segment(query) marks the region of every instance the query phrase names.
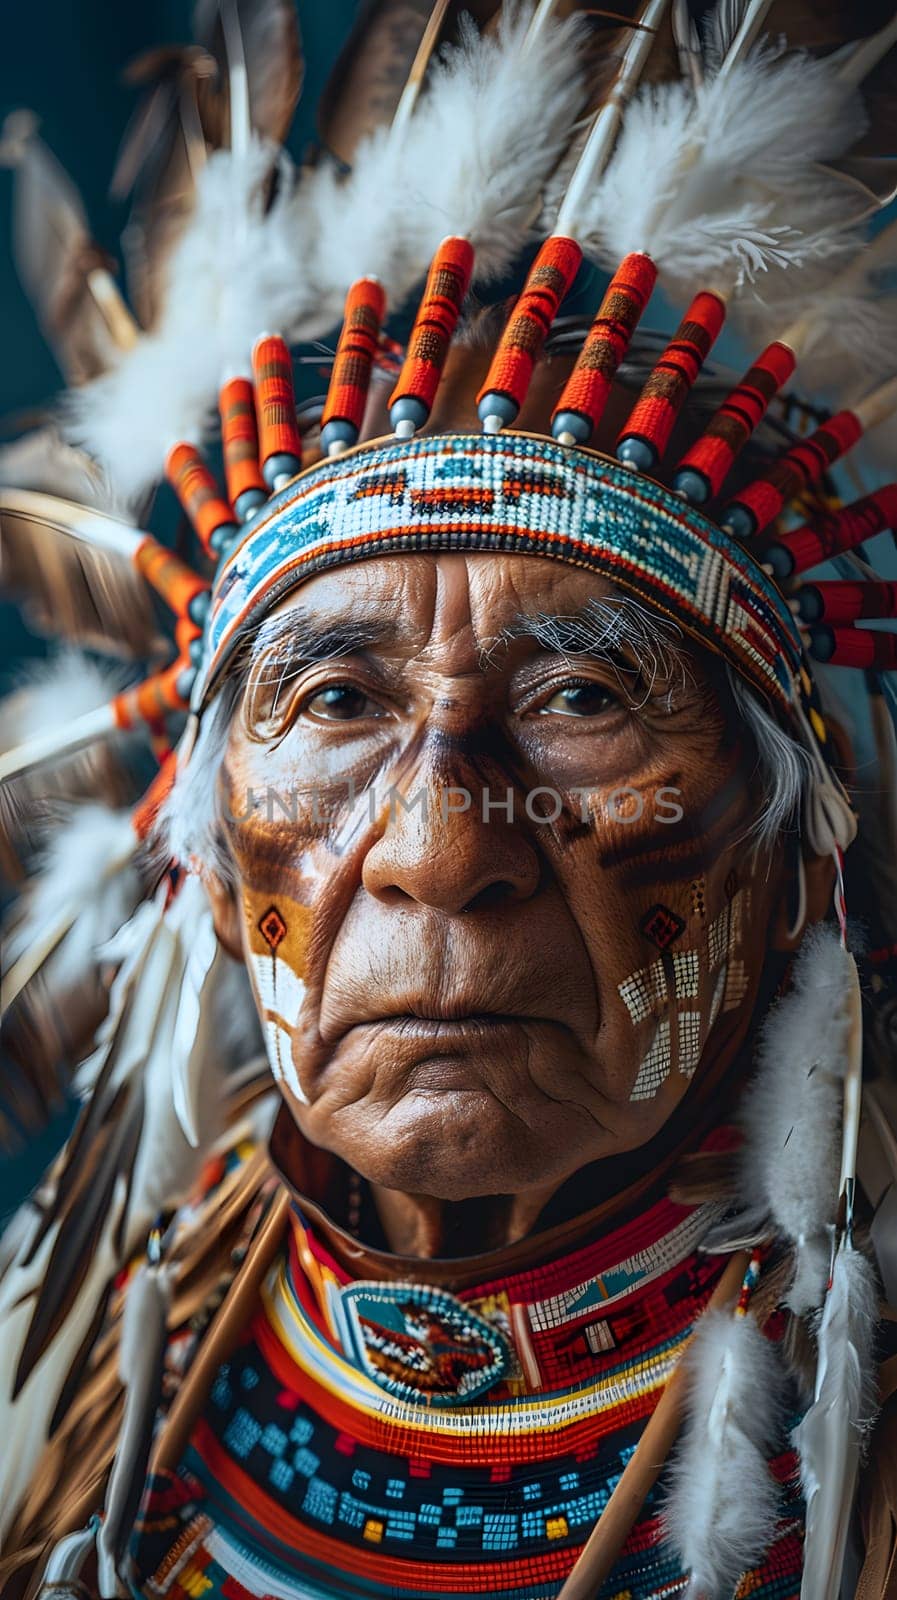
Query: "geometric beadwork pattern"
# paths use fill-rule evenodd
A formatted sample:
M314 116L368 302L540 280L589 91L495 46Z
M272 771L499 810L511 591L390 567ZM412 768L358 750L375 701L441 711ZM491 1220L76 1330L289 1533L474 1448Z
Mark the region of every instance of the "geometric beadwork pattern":
M619 1229L613 1254L620 1263L563 1300L544 1294L525 1308L545 1371L546 1348L568 1349L578 1326L581 1369L591 1394L578 1427L544 1435L531 1453L504 1432L501 1417L525 1418L532 1403L562 1409L572 1392L568 1381L548 1380L518 1406L484 1406L482 1427L457 1442L444 1430L453 1413L432 1409L420 1433L406 1427L407 1406L386 1396L378 1427L362 1426L339 1382L314 1380L294 1363L265 1312L258 1312L241 1342L216 1372L205 1408L176 1471L151 1478L134 1534L135 1592L155 1600L334 1600L443 1600L446 1595L491 1596L496 1600L553 1600L631 1456L669 1365L668 1348L681 1347L720 1270L692 1249L708 1217L663 1203L631 1230ZM665 1600L681 1592L685 1581L675 1553L664 1543L660 1507L667 1486L664 1476L649 1494L625 1549L600 1595ZM800 1585L802 1507L784 1426L781 1453L769 1464L779 1492L779 1531L761 1566L744 1581L753 1600L789 1600ZM308 1316L316 1294L292 1248L281 1270L289 1275L291 1302ZM515 1278L493 1279L472 1297L519 1304ZM520 1278L544 1292L562 1261ZM595 1320L601 1305L614 1307L602 1323Z
M800 637L788 605L752 555L693 507L649 479L589 450L568 450L552 441L507 431L495 436L452 434L375 445L309 469L273 498L217 573L193 703L200 709L227 659L254 621L313 573L368 556L408 550L489 550L542 555L590 568L658 608L724 658L785 710L793 705L802 656Z

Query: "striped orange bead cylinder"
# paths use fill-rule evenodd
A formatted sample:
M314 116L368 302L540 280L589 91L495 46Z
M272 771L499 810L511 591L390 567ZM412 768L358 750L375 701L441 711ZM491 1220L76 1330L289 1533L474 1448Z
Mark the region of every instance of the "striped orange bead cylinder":
M321 423L321 444L325 454L337 454L356 443L361 429L367 400L373 361L377 351L381 325L386 309L385 293L378 279L368 277L357 280L349 289Z
M180 657L167 667L116 695L112 702L116 726L128 730L143 722L151 727L161 724L169 713L182 711L187 707L195 670Z
M839 511L819 516L814 522L783 533L764 550L763 558L778 579L795 576L856 547L865 541L888 529L897 530L897 482L884 486Z
M236 376L224 384L219 397L223 454L228 497L239 519L243 521L267 499L267 490L259 463L259 443L253 387L249 379Z
M712 418L702 436L683 457L674 480L674 487L693 504L702 504L718 494L727 475L740 452L758 426L775 394L790 377L795 369L796 357L790 346L774 341L763 352Z
M790 449L765 475L746 487L726 509L724 523L738 538L746 538L759 533L769 526L794 497L815 481L856 442L864 429L853 411L845 410L836 414L807 438Z
M175 614L184 617L206 609L197 603L209 596L209 585L172 551L150 537L142 541L135 554L134 563L137 568Z
M878 630L849 627L832 627L824 625L809 629L809 650L812 657L821 663L881 672L897 671L897 634Z
M389 402L391 424L399 437L411 437L429 419L448 351L469 286L474 260L473 246L464 237L452 236L442 242L431 264L422 300L409 339L406 358Z
M234 513L230 505L222 496L212 473L194 446L183 442L172 447L165 461L165 474L196 531L207 553L216 553L236 530Z
M657 268L645 253L631 253L624 258L612 279L590 328L577 362L563 389L552 417L552 434L565 444L587 444L603 413L616 373L656 283Z
M897 581L846 581L826 581L803 587L796 596L801 619L806 622L826 622L834 624L849 624L861 620L897 618Z
M652 470L663 457L678 416L725 319L725 306L719 295L702 290L694 298L674 337L653 369L619 437L616 454L621 461L645 471Z
M302 441L296 418L296 410L290 353L285 341L278 336L266 335L257 341L252 354L252 365L259 439L259 454L265 483L274 490L300 471L302 457Z
M486 380L477 397L478 414L487 433L494 433L514 422L526 398L533 370L560 304L573 282L582 260L582 251L574 240L558 235L547 240L537 254L490 365Z

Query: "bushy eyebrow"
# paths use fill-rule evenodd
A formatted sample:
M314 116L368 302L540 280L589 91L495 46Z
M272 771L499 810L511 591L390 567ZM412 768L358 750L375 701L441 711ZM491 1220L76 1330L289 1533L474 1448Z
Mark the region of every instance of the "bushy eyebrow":
M272 667L280 668L286 664L299 666L353 653L378 644L394 642L397 632L395 623L386 618L379 620L317 616L299 611L290 611L264 620L248 642L249 664L257 663L262 657L271 657Z
M626 595L592 598L583 606L569 613L521 612L501 631L489 650L490 657L497 646L520 637L532 637L544 650L572 657L599 659L630 675L635 667L650 694L659 677L668 686L675 681L684 682L689 672L689 656L679 627Z

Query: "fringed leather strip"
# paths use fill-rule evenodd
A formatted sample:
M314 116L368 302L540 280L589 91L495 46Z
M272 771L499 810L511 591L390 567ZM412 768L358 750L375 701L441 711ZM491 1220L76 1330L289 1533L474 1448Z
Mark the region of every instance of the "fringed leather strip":
M0 1588L5 1600L32 1600L39 1593L42 1571L52 1549L61 1538L85 1525L102 1507L107 1479L117 1444L123 1408L123 1390L117 1370L123 1293L116 1294L105 1331L101 1334L68 1411L45 1450L28 1495L11 1527L0 1566ZM261 1203L277 1184L266 1151L261 1148L211 1190L174 1239L169 1258L174 1276L171 1332L187 1328L195 1317L212 1316L244 1258L254 1264L256 1253L252 1246Z

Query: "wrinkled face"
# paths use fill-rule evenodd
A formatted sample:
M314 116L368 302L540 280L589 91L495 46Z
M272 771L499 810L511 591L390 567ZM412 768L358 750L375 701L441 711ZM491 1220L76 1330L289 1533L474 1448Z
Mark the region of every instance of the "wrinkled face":
M261 629L232 726L222 777L227 836L235 867L242 940L274 1071L302 1131L377 1184L447 1199L518 1191L563 1178L587 1162L641 1145L658 1131L686 1092L699 1064L733 1050L747 1030L768 925L780 884L779 864L753 860L745 839L760 800L749 779L754 760L732 731L703 658L662 622L589 573L533 556L456 555L372 559L310 580Z

